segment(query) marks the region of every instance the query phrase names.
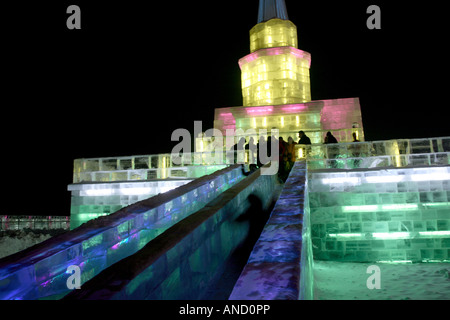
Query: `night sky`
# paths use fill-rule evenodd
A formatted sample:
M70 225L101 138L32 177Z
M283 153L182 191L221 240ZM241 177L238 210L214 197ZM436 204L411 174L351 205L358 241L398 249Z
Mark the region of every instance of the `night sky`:
M240 71L237 60L249 53L249 31L257 22L258 0L231 0L227 1L147 1L145 5L137 1L78 1L22 2L2 7L2 97L2 181L5 186L10 186L4 197L1 214L46 215L69 215L71 197L66 187L72 181L73 159L78 158L168 153L177 142L170 142L171 134L176 128L185 128L193 132L194 120L202 120L204 130L213 127L214 108L242 105ZM297 26L300 49L312 54L312 62L310 71L312 100L359 97L366 140L450 136L450 129L447 124L448 60L448 35L443 2L429 1L424 3L400 1L319 1L285 0L289 17ZM81 7L81 30L67 30L66 25L66 9L72 3ZM370 30L366 27L367 7L376 3L381 9L381 30Z

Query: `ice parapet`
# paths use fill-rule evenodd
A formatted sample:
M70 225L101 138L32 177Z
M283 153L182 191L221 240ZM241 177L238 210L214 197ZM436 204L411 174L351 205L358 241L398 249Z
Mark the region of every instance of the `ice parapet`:
M450 167L401 168L380 170L329 172L308 171L309 200L311 219L311 233L315 259L332 260L361 261L448 261L450 248Z
M187 180L169 180L147 181L133 181L121 182L73 184L68 186L68 190L72 192L71 203L71 213L70 226L72 230L85 222L97 217L110 214L124 207L145 199L149 198L160 193L164 193L192 181L192 179Z
M75 159L74 164L73 183L85 182L100 182L123 181L133 181L163 179L194 179L221 169L225 168L225 161L221 163L204 163L201 154L192 153L188 153L181 156L182 162L180 165L174 165L173 157L177 156L173 154L145 155L133 156L126 157Z
M259 139L259 129L267 129L269 135L271 128L275 128L279 130L279 136L283 137L286 142L290 135L296 142L299 140L298 131L303 130L311 140L312 144L322 144L327 131L331 131L333 135L337 138L339 142L349 142L353 141L353 133L355 133L360 141L364 141L364 131L362 121L359 98L346 98L348 99L318 100L303 103L299 103L280 105L271 104L263 106L218 108L215 109L214 128L220 130L225 137L226 130L241 130L245 132L251 129L255 130L257 134L256 139Z

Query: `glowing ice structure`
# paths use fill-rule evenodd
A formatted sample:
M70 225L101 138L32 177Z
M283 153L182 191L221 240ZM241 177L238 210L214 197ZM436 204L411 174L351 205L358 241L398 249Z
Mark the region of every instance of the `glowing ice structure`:
M239 64L242 72L242 90L244 106L258 106L275 104L275 105L307 102L311 100L309 71L311 60L310 54L297 48L297 28L290 20L274 18L257 24L250 31L250 54L239 60Z
M102 270L139 250L158 235L179 221L202 208L220 194L243 179L241 166L234 166L195 180L176 189L126 207L115 213L92 220L73 230L43 242L19 255L14 255L0 259L0 300L11 299L37 299L50 296L56 298L63 296L68 292L66 282L69 276L66 272L68 265L78 265L81 269L81 284L96 276Z
M126 206L151 197L160 193L166 192L192 181L192 179L184 180L172 180L140 181L115 182L103 183L77 184L72 184L68 186L68 190L72 192L71 205L71 215L70 224L72 230L85 222L97 217L110 214Z
M332 168L347 169L362 168L385 167L392 166L396 167L415 166L422 165L422 166L445 165L450 164L450 137L438 137L436 138L412 139L403 139L353 143L343 143L326 145L322 144L304 146L305 151L308 155L308 168L311 170L315 169Z
M307 52L298 49L297 28L288 18L284 1L260 1L258 23L250 31L250 54L240 59L242 93L243 99L243 107L221 108L215 110L214 128L219 129L224 136L227 130L245 130L254 129L258 133L253 137L259 140L259 129L266 129L277 128L286 142L290 136L298 142L298 131L303 130L310 138L312 143L322 143L326 132L331 131L337 138L339 142L349 142L353 140L352 134L356 133L358 140L364 141L364 136L359 99L355 98L311 101L310 76L311 55ZM236 133L237 140L241 137Z
M239 64L242 72L242 90L244 106L255 106L288 104L301 103L311 101L309 69L310 65L310 54L304 51L291 47L273 48L261 49L239 60Z
M328 170L309 170L308 177L311 224L311 234L315 259L350 261L450 261L450 166L424 167L345 170L338 171Z
M174 166L171 154L148 155L121 157L78 159L74 160L74 167L73 184L68 186L68 190L72 192L71 207L71 230L85 222L100 216L108 215L128 205L151 197L157 194L166 192L185 184L192 180L214 172L227 166L225 162L221 164L205 163L201 153L184 154L180 165Z
M173 166L173 154L144 155L121 157L94 158L84 159L74 159L74 166L73 183L89 182L135 181L147 180L166 179L172 178L175 179L194 179L224 168L225 164L220 166L203 162L201 153L183 154L181 166Z
M248 196L253 195L253 199L259 199L257 207L267 208L270 204L274 195L277 183L277 175L262 175L257 171L222 193L200 210L175 225L145 246L138 252L118 262L87 283L78 290L73 291L64 299L209 299L207 288L215 284L211 281L216 279L223 270L224 264L230 255L246 238L251 227L248 218L243 217L254 201L250 200Z
M283 137L286 142L290 135L297 143L298 139L298 131L303 130L310 138L312 143L323 143L324 138L327 131L331 131L339 142L349 142L353 141L352 133L356 133L359 140L364 142L364 133L362 123L361 110L358 98L349 98L345 99L320 100L303 103L279 105L272 105L252 107L241 107L215 108L214 128L220 130L224 136L227 130L243 130L244 132L250 129L255 129L257 134L259 129L267 129L270 134L270 129L274 127L279 130L279 136Z

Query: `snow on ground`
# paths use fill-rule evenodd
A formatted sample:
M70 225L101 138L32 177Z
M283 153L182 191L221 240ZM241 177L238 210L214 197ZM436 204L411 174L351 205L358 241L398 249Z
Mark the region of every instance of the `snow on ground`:
M43 241L53 236L57 233L64 232L61 230L41 230L37 231L25 230L19 230L15 231L11 231L3 232L0 235L0 259L7 256L23 250L34 245Z
M450 300L450 280L449 276L450 268L450 263L425 263L403 264L375 263L362 263L327 261L322 261L314 260L314 299L323 300L440 300ZM367 280L375 273L371 272L367 273L367 268L372 265L377 265L380 269L380 289L369 289L367 286Z

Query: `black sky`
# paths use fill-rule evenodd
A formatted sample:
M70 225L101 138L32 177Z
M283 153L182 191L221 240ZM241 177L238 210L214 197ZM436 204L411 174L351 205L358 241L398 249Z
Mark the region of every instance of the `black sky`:
M204 129L213 128L214 108L242 105L238 60L249 53L249 31L257 22L258 0L200 1L107 1L70 1L23 2L3 7L2 34L3 69L2 138L3 184L12 186L6 197L3 214L32 214L69 215L70 196L66 188L72 178L73 158L121 156L170 152L175 143L170 141L171 133L179 127L193 131L193 120L202 120ZM447 45L448 31L443 2L431 1L419 5L414 2L400 1L319 1L285 0L289 16L298 28L299 48L311 53L311 91L313 100L355 97L360 98L366 140L450 136L450 130L447 124ZM66 9L72 3L81 7L82 30L67 30L66 25ZM366 8L374 3L381 8L381 30L368 30Z

